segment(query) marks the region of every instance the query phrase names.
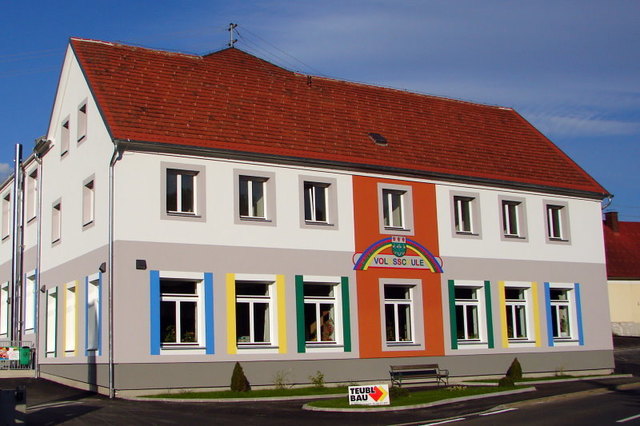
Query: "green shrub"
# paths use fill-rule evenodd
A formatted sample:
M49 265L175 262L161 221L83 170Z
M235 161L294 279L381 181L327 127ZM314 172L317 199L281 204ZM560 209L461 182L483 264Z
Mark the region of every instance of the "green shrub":
M503 387L513 387L515 386L515 382L513 378L508 376L505 376L500 379L498 383L498 386Z
M410 394L409 390L405 388L402 388L398 386L392 386L389 390L389 394L391 399L395 399L396 398L409 396Z
M231 391L240 392L246 392L252 390L249 382L245 375L243 370L239 363L240 362L236 362L232 375L230 387Z
M324 374L320 371L318 370L315 375L309 376L309 379L313 386L317 388L323 388L325 384L324 378Z
M522 368L517 358L514 358L513 362L512 363L507 371L506 376L512 378L514 382L522 379Z

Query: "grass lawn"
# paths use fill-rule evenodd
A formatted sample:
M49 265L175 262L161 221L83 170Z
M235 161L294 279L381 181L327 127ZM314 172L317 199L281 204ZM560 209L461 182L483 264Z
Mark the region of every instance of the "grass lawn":
M411 392L406 396L391 397L391 402L390 407L422 404L448 399L500 392L518 389L523 387L497 387L493 386L489 387L472 386L474 387L458 386L454 386L447 388L440 388ZM314 407L333 408L367 408L367 406L357 405L350 405L346 396L344 397L314 401L307 404ZM373 408L380 408L380 406L372 407Z
M267 389L253 390L246 392L222 391L198 392L180 392L152 395L147 395L148 398L165 398L188 399L249 398L284 397L297 396L323 395L340 394L347 394L347 386L341 386L339 387L307 387L279 389Z

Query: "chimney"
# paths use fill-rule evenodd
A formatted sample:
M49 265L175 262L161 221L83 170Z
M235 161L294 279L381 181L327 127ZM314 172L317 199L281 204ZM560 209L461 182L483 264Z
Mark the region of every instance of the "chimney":
M610 228L613 232L619 232L618 219L618 212L606 212L605 215L605 225Z

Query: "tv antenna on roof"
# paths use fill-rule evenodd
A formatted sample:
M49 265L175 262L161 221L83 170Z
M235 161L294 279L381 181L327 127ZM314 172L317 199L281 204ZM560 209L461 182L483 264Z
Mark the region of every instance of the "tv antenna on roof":
M227 29L229 31L230 35L230 40L228 44L229 47L234 47L234 44L239 40L235 39L234 38L234 30L237 26L237 24L231 23L230 23Z

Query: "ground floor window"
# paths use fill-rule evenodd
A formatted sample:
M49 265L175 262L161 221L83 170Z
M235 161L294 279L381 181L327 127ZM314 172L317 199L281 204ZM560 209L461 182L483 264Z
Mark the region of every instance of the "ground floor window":
M160 283L161 298L160 313L160 318L161 340L164 345L198 345L200 337L198 316L199 294L198 288L199 282L190 280L184 280L161 278Z
M296 299L297 321L298 352L302 353L308 351L334 351L339 350L350 351L350 321L348 277L308 276L297 275L296 280Z
M150 335L151 355L157 355L164 353L180 354L182 349L187 354L197 350L210 354L214 353L213 300L213 275L208 273L176 272L150 271L151 298L150 303L150 321L151 331Z
M402 343L413 342L414 319L413 318L413 286L398 285L392 284L384 284L384 291L385 332L387 343Z
M238 345L269 345L272 343L273 307L273 283L267 282L236 281L236 340Z
M560 345L567 343L572 344L583 344L582 318L580 292L580 284L549 283L545 283L545 291L547 307L547 330L549 341L549 346Z
M45 349L47 357L56 357L57 341L57 314L58 310L57 299L57 288L49 288L46 293L46 322Z
M528 327L529 322L528 317L528 306L527 296L528 288L510 287L505 286L504 290L505 296L505 303L507 330L508 339L515 340L525 340L529 338Z
M494 344L493 339L491 305L491 289L489 281L475 281L449 280L449 295L451 338L452 349L457 349L461 346L468 346L481 345L492 348Z
M91 277L87 278L85 289L86 305L86 351L100 351L101 311L101 275Z

